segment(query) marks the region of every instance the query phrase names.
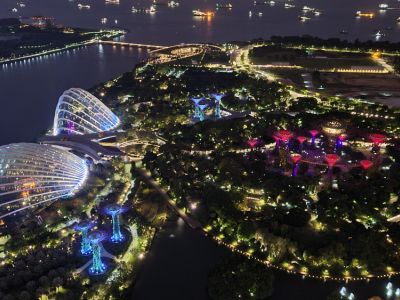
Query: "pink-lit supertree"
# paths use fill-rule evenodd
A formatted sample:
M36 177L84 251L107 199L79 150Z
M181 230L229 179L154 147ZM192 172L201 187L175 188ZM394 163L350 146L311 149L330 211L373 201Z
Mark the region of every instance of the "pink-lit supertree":
M312 137L311 145L314 146L315 146L315 139L317 135L319 132L319 131L314 129L309 131Z
M365 170L367 170L373 166L373 162L370 160L361 160L360 163L361 167Z
M251 150L252 150L259 144L259 140L255 138L251 139L250 138L247 142L247 143Z
M274 135L279 138L279 160L280 166L285 167L287 164L287 162L289 154L289 142L293 135L293 133L287 130L283 130L276 131L278 132Z
M300 151L302 150L304 142L308 139L304 136L298 136L297 139L299 143L299 147Z
M369 137L372 142L373 142L373 146L372 150L377 149L379 152L380 145L386 140L386 136L382 134L376 133L374 133L369 136Z
M292 176L296 177L297 176L298 168L299 163L302 157L300 154L296 153L295 153L291 155L291 157L293 164Z
M334 165L339 161L340 157L336 154L326 154L325 157L325 159L328 165L328 173L330 177L332 174L332 170Z
M279 130L276 135L282 142L286 144L286 142L287 144L292 137L293 135L293 133L287 130Z

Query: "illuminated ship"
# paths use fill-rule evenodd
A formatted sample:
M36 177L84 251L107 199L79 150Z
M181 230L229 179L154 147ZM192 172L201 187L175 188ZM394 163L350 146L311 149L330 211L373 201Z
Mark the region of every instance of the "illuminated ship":
M118 5L120 4L120 0L105 0L105 4L109 4Z
M315 8L309 7L307 6L305 6L301 9L305 12L311 11L309 12L315 11Z
M230 3L224 4L217 3L216 5L217 9L222 8L232 9L233 7L234 6Z
M371 12L367 12L357 11L356 14L357 17L360 17L373 18L375 14Z
M150 8L137 8L133 6L132 8L132 12L135 13L147 13L151 14L156 13L156 9L155 5L151 5Z
M168 1L167 5L169 6L167 7L173 7L171 8L179 6L179 2L173 1Z
M80 3L77 5L79 9L89 9L92 7L89 5L85 5Z
M200 17L210 17L214 16L215 13L214 12L210 12L210 11L205 12L198 10L194 10L192 11L193 15L193 16Z
M310 18L306 16L299 16L299 20L302 22L304 22L311 19L312 18Z

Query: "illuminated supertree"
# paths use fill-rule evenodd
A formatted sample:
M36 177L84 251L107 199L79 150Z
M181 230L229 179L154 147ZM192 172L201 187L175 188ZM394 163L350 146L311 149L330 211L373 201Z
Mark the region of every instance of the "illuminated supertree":
M340 157L336 154L326 154L325 157L326 162L327 160L328 168L328 173L330 177L332 174L332 170L334 165L339 161Z
M317 135L319 132L318 130L311 130L309 131L312 137L311 145L314 146L315 146L315 139Z
M365 170L367 170L373 166L373 162L369 160L361 160L360 163L361 167Z
M202 98L191 98L191 101L193 101L195 107L195 111L194 118L200 118L201 112L199 108L199 103L204 99Z
M213 94L212 96L214 97L215 105L215 117L217 118L221 118L221 103L222 97L225 95L221 94Z
M255 138L253 139L249 139L247 142L247 143L251 150L252 150L258 145L259 141L259 140Z
M306 137L304 136L298 136L297 139L300 145L299 146L299 150L301 151L303 147L304 142L306 141Z
M295 177L297 176L298 168L299 163L302 157L300 154L295 153L291 155L291 158L293 162L293 167L292 176Z
M79 231L81 234L82 239L81 242L81 254L86 255L90 254L92 252L92 248L88 237L88 233L89 231L94 225L91 221L87 220L83 220L75 226L75 230Z
M337 150L341 150L343 146L343 143L347 137L347 135L345 134L340 134L337 138L336 144L336 148Z
M200 113L200 118L199 116L200 121L204 121L205 117L204 111L208 106L208 104L199 104L198 106Z
M120 242L124 240L124 236L122 234L120 230L120 225L119 216L123 211L122 207L120 205L116 204L110 204L106 206L105 211L106 213L112 217L112 232L111 241L115 243L116 243Z
M373 146L372 150L376 149L377 151L378 152L379 152L380 146L386 139L386 136L382 134L376 133L374 133L369 136L369 137L372 142L373 142Z
M284 168L287 164L288 157L289 153L289 142L293 135L293 133L287 130L280 130L275 134L279 139L279 150L280 166Z
M293 135L293 133L287 130L279 130L276 135L280 140L281 141L285 144L287 144L292 137Z
M102 247L101 243L104 239L104 234L100 231L94 231L89 235L89 239L91 243L92 251L92 264L90 268L89 269L89 273L93 275L99 275L104 273L106 269L106 265L102 262L101 257L101 253Z

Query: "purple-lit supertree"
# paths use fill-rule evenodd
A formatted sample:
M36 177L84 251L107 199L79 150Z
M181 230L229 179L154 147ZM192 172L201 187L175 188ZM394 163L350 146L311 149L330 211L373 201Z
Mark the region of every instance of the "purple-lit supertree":
M101 253L102 247L101 243L104 239L105 238L104 234L100 231L94 231L89 235L89 239L91 244L92 250L92 264L90 268L89 269L89 273L93 275L99 275L104 273L106 269L106 265L102 262L101 257Z
M291 155L291 158L293 163L293 167L292 176L295 177L297 176L298 168L299 163L302 157L300 154L296 153L295 153Z
M343 147L343 143L347 137L347 135L345 134L341 134L337 137L336 144L336 150L340 151Z
M110 204L105 207L105 212L112 217L112 232L111 241L115 243L118 243L124 240L124 236L122 234L120 230L120 226L119 215L123 212L123 208L120 205L116 204Z
M83 220L76 224L75 226L75 230L79 231L81 234L82 239L81 242L81 248L80 250L81 254L85 255L89 255L92 251L92 247L91 246L90 241L88 238L88 234L89 230L95 225L89 220Z
M311 144L313 146L315 146L315 139L317 135L319 132L319 131L314 129L309 131L311 135L312 139Z
M221 94L213 94L212 96L214 97L215 105L215 117L217 118L221 118L221 103L222 97L225 95Z

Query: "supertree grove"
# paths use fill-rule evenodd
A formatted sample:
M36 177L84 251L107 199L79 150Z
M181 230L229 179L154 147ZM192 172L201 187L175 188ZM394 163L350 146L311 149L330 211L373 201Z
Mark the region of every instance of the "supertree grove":
M124 237L121 232L120 228L120 224L119 215L123 212L123 208L120 205L116 204L110 204L106 206L105 211L106 213L112 217L112 232L111 241L115 243L118 243L124 240Z
M102 262L101 255L102 247L101 243L104 239L104 234L100 231L94 231L89 235L89 239L91 244L92 250L92 264L90 268L89 269L89 273L93 275L98 275L102 274L106 271L106 267L104 263Z
M94 225L91 221L87 220L82 220L82 221L78 223L75 227L75 231L76 230L81 232L82 241L81 239L81 246L80 250L81 254L86 255L90 254L92 251L92 249L90 241L88 237L88 233L89 231Z

